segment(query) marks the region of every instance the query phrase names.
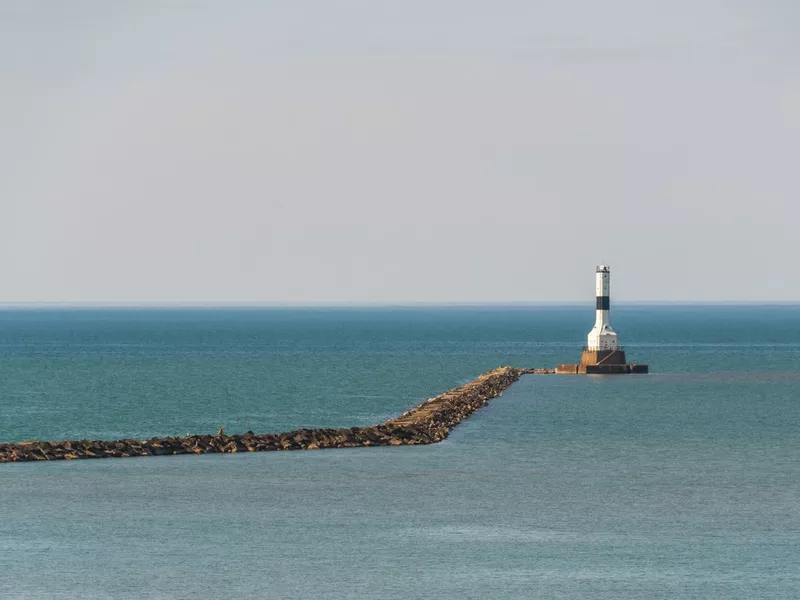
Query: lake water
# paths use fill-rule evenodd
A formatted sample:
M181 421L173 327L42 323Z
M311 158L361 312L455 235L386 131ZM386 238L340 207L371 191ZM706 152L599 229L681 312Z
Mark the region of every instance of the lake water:
M0 598L190 598L222 595L275 598L681 598L800 598L800 307L796 306L615 307L611 318L632 361L651 364L650 376L527 376L453 431L447 441L430 446L0 465ZM485 307L477 308L74 310L0 310L0 440L143 437L191 433L279 431L302 426L345 426L374 424L500 364L543 367L576 360L593 318L592 307Z

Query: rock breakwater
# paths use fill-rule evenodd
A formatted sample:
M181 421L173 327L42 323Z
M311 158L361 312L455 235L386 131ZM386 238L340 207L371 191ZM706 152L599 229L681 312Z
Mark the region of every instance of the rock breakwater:
M456 425L499 395L522 375L531 371L510 367L501 367L483 374L473 381L435 397L384 423L370 426L334 429L299 429L283 433L227 435L220 431L218 435L194 435L182 437L151 438L147 440L127 439L112 441L86 440L62 441L29 441L17 443L0 443L0 463L8 462L192 454L249 452L289 450L430 444L443 440Z

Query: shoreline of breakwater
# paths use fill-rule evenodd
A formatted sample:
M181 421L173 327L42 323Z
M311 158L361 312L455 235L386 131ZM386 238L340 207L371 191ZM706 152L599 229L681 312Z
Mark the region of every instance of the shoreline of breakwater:
M110 441L94 440L42 441L35 440L15 443L0 443L0 463L12 462L193 454L250 452L291 450L432 444L443 440L456 425L499 395L523 375L553 373L553 369L522 369L505 366L485 373L465 384L430 399L383 423L365 427L299 429L281 433L256 434L250 431L239 435L193 435L182 437L158 437L145 440L127 439Z

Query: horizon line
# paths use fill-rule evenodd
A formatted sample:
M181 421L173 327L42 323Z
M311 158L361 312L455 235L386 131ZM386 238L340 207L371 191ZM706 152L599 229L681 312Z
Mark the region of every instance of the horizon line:
M27 309L224 309L228 308L249 309L272 308L457 308L482 308L567 307L591 305L595 303L581 300L542 301L528 300L508 300L506 301L371 301L281 302L211 302L199 301L195 302L179 301L170 302L156 301L126 302L127 301L98 302L48 301L0 302L0 310ZM800 300L633 300L615 302L614 306L657 306L661 307L672 306L800 306Z

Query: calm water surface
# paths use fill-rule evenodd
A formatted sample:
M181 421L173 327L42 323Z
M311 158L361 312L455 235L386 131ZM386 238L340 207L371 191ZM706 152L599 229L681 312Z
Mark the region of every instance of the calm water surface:
M625 377L527 376L435 446L0 465L0 598L183 598L219 595L277 598L372 598L398 595L408 598L800 598L800 307L767 307L616 307L613 318L631 359L651 364L652 375ZM137 437L217 431L271 431L303 426L339 426L375 423L499 364L542 367L573 360L592 322L592 307L547 308L0 311L0 440Z

